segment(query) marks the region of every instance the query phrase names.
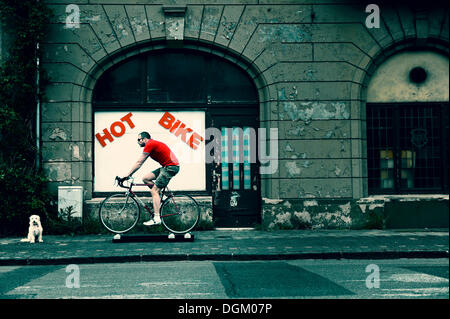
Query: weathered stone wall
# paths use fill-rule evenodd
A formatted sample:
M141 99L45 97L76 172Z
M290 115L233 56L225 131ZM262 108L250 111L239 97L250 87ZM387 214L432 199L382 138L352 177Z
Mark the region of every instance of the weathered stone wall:
M376 229L399 228L449 228L449 195L403 195L399 196L393 195L380 195L351 200L318 200L314 199L308 200L275 200L263 199L263 216L262 228L268 230L291 229Z
M367 196L365 140L365 87L378 63L391 53L417 44L423 47L445 47L448 43L448 17L441 4L425 8L386 4L380 6L382 20L379 28L367 28L365 6L361 1L319 1L313 5L310 1L288 0L232 0L228 1L174 0L46 0L55 13L49 34L42 44L44 55L43 66L51 77L51 83L47 89L42 115L42 144L44 167L51 181L51 187L55 190L58 185L82 185L85 189L85 198L91 198L93 176L91 95L96 80L104 70L128 56L165 46L164 41L152 46L157 41L179 37L181 32L164 13L163 5L185 5L183 37L186 45L224 56L248 70L258 86L260 100L260 126L279 128L279 168L275 174L262 176L262 197L287 201L296 200L341 200L349 202ZM80 9L80 28L66 28L67 4L77 4Z
M416 51L408 51L399 53L389 58L377 68L375 72L371 77L367 90L367 103L381 103L394 101L399 102L444 102L449 100L449 76L448 78L449 63L448 56L434 52L418 50ZM425 71L425 79L422 83L418 84L411 81L409 74L412 69L419 66Z

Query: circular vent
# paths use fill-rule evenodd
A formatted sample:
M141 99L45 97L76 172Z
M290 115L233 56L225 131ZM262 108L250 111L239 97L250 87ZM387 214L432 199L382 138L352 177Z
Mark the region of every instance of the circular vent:
M423 83L426 80L427 76L427 72L421 67L415 67L410 71L409 76L410 80L414 83L419 84Z

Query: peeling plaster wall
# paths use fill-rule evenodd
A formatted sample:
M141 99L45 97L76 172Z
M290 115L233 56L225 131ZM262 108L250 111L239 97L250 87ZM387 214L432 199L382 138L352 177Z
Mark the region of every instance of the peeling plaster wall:
M409 102L436 102L449 100L449 62L448 57L434 52L422 51L414 52L402 52L391 57L378 68L369 82L367 101L372 103L396 101ZM424 69L427 74L427 79L420 85L411 82L409 78L409 72L416 67L420 67Z
M352 205L350 201L330 201L326 202L313 200L307 200L303 201L297 200L285 200L279 205L273 205L264 200L263 209L263 227L268 230L285 229L347 229L354 228L354 213L352 213Z
M254 70L260 97L260 127L279 129L279 168L274 174L261 176L262 198L282 202L277 205L267 204L262 215L274 214L274 225L294 223L350 227L354 220L351 216L356 206L361 209L355 201L366 196L365 129L364 97L361 93L370 68L378 56L398 43L414 41L433 47L426 39L433 38L448 44L448 16L440 5L421 10L419 20L413 6L384 4L381 12L384 23L377 29L365 28L365 5L359 1L342 2L337 0L314 4L305 1L255 0L210 1L192 0L73 0L47 0L55 15L47 35L42 44L43 56L42 65L52 80L45 93L48 99L42 103L42 135L43 165L49 176L54 192L59 185L83 185L85 190L85 198L91 198L93 175L92 150L93 144L91 95L99 70L108 68L125 57L147 51L154 42L182 36L186 43L206 43L202 50L210 51L220 47L222 55L246 68ZM164 15L163 5L186 5L183 27ZM80 9L80 28L68 29L65 25L67 14L65 10L68 3L78 5ZM305 201L306 205L294 211L283 204L292 200ZM322 200L339 200L342 207L327 206ZM249 64L230 57L227 53L239 56ZM317 200L318 206L307 206ZM124 56L119 53L130 48ZM141 45L140 49L132 50L136 45Z
M381 195L352 200L284 200L276 202L272 200L263 199L263 228L268 230L291 229L375 229L398 228L448 228L449 224L448 210L449 206L449 195L396 195Z

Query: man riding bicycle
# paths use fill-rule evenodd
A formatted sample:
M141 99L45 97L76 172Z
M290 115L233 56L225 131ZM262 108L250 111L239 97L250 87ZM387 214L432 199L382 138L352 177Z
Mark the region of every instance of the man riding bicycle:
M138 160L133 166L127 176L121 178L122 181L128 179L141 167L148 157L150 157L162 166L143 177L143 182L149 185L150 191L153 199L154 217L148 221L143 223L144 225L149 226L157 225L161 223L160 214L160 204L161 200L160 196L160 192L179 171L179 163L176 157L167 145L159 141L153 140L148 132L143 132L138 135L138 144L144 148L143 153Z

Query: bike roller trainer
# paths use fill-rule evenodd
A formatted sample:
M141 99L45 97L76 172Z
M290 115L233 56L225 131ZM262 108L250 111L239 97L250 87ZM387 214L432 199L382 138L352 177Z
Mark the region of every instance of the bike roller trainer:
M112 242L115 243L120 243L141 242L193 242L195 238L193 234L189 233L181 234L176 234L170 233L172 234L146 234L134 235L118 234L114 236Z

